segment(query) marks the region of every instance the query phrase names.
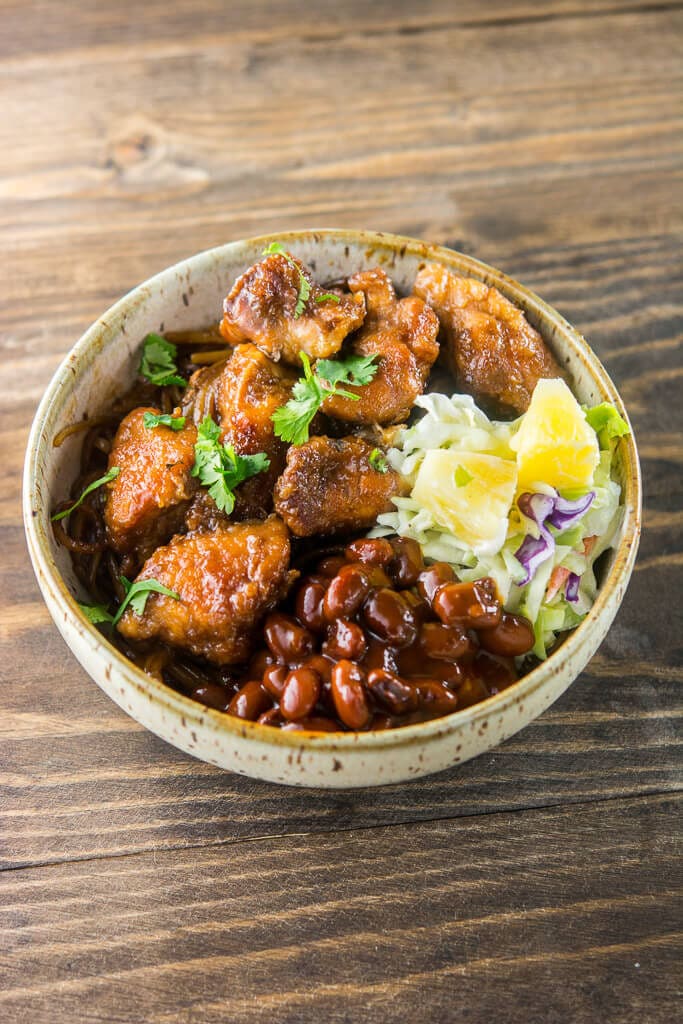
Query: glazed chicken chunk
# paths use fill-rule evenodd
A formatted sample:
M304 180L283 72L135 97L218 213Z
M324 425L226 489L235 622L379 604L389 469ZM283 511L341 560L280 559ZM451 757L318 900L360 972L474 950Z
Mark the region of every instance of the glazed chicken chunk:
M287 445L275 436L272 418L273 412L289 400L296 373L270 359L253 344L241 344L234 351L216 383L216 403L223 441L232 444L238 454L245 455L265 452L271 461L269 469L245 481L236 492L236 517L241 518L265 517L272 509L273 502L272 493L275 481L284 469Z
M299 353L303 351L312 359L332 357L339 350L345 337L363 322L365 311L364 296L336 294L333 299L313 280L307 268L298 260L288 255L272 254L251 267L236 281L224 302L224 314L220 328L223 336L231 345L250 340L275 362L281 360L301 369ZM308 297L301 301L301 283L303 279L308 290ZM303 309L296 308L303 300Z
M370 383L361 387L345 386L345 390L358 394L358 401L338 396L327 398L323 405L323 411L334 418L357 424L394 424L406 419L415 400L424 390L431 368L439 353L437 338L439 326L437 316L420 298L413 296L398 300L391 281L381 267L358 273L349 278L348 285L352 293L364 295L368 313L362 328L350 343L350 351L356 355L379 356L377 372Z
M159 413L158 408L136 408L123 419L115 436L109 456L109 468L118 467L120 472L107 486L104 515L109 541L119 554L136 554L142 561L158 545L167 541L180 527L197 485L191 474L195 456L194 447L197 437L195 428L190 425L179 431L163 426L149 428L144 425L144 413Z
M129 606L118 624L119 631L130 640L158 640L186 650L219 665L241 663L247 658L252 648L256 629L264 615L284 596L292 578L289 571L290 547L288 530L281 520L272 515L266 522L230 524L211 532L200 532L174 537L168 545L157 549L144 565L138 580L153 578L180 595L180 600L157 593L150 593L143 613L139 615Z
M275 508L293 534L300 537L367 529L373 525L378 515L393 508L391 498L400 491L399 475L383 465L377 468L376 450L372 445L358 437L335 439L324 436L316 436L300 446L292 446L288 451L286 469L277 482L275 490Z
M527 410L537 380L563 375L540 335L528 322L522 312L496 289L477 280L456 275L442 266L430 263L418 273L414 288L415 293L430 304L438 315L445 336L447 361L458 385L479 400L491 402L507 411L521 413Z

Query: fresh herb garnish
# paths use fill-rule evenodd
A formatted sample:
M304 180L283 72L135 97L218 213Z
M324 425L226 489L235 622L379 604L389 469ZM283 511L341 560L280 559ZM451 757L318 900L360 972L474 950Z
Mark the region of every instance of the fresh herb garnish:
M388 465L387 460L383 452L380 449L376 448L370 453L369 462L372 468L383 474L387 473L388 469Z
M338 303L341 301L339 296L333 293L327 292L316 297L315 302L317 303L321 303L328 300Z
M149 594L155 592L180 601L180 594L166 587L158 581L152 578L144 579L132 582L122 575L120 580L126 592L125 596L112 621L116 625L129 605L137 615L143 615Z
M120 474L120 467L112 467L105 475L94 481L85 488L75 503L68 508L51 516L51 521L58 521L66 517L77 508L78 508L87 496L95 490L113 480Z
M195 444L195 462L191 471L193 476L199 478L201 484L207 487L211 496L220 510L230 514L233 510L235 502L233 491L243 481L269 468L271 462L264 452L251 455L238 455L231 444L221 444L220 439L221 429L208 415L198 429L198 438Z
M77 602L80 609L86 617L92 624L109 623L113 623L114 619L105 606L100 604L91 605L79 602Z
M143 342L143 347L139 370L140 374L153 384L157 386L179 385L184 387L187 383L185 379L178 374L176 364L177 346L160 335L155 333L148 333Z
M294 268L298 273L299 277L299 283L297 300L293 316L295 320L302 314L310 295L310 284L301 267L279 242L272 242L262 252L262 256L276 255L280 255L284 257L288 264Z
M340 382L344 382L360 386L369 384L376 374L378 367L375 362L379 357L375 355L368 356L349 356L343 359L335 360L319 360L316 364L315 372L318 377L323 379L323 384L335 385ZM347 392L337 391L337 393L358 401L359 396Z
M285 441L299 446L309 439L309 425L326 398L335 394L358 402L359 396L337 386L341 381L357 385L364 385L370 382L377 371L377 366L373 365L376 356L351 356L344 360L321 360L317 362L315 371L311 368L310 359L302 350L299 354L304 368L304 377L299 379L294 385L291 399L272 414L275 434Z
M612 439L627 435L630 428L611 403L604 402L590 409L584 408L585 418L598 436L600 447L604 449L609 448Z
M473 476L461 465L457 465L454 475L455 483L458 488L465 487L473 480Z
M145 412L143 416L143 423L146 428L152 429L161 426L167 427L174 431L178 431L184 428L186 421L185 416L175 416L171 414L157 414Z

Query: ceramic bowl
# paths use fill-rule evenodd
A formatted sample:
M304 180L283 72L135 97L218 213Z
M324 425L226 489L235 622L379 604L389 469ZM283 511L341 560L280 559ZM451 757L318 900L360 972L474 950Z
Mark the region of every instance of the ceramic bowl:
M634 564L639 534L641 487L634 435L620 441L617 462L625 503L625 515L618 544L605 568L601 588L591 612L550 658L509 688L479 704L443 718L390 731L309 735L282 731L237 719L200 705L143 673L111 646L80 612L74 595L87 600L72 571L68 553L55 543L49 520L50 509L67 494L77 472L82 435L76 435L56 449L52 440L61 429L85 416L94 417L127 388L135 376L142 338L149 332L205 326L219 320L223 298L236 276L255 261L269 241L278 240L309 264L320 281L335 279L375 264L384 265L399 290L409 291L420 264L431 260L494 285L527 313L564 368L581 403L611 402L626 416L620 397L604 369L583 338L563 318L536 295L498 271L462 254L412 239L377 233L342 230L309 230L240 241L195 255L140 285L109 309L81 338L58 369L38 409L29 439L24 478L24 517L30 555L46 604L67 645L93 679L123 710L166 741L200 759L233 771L279 783L336 788L382 785L418 777L467 761L517 732L556 700L584 668L605 636L619 608Z

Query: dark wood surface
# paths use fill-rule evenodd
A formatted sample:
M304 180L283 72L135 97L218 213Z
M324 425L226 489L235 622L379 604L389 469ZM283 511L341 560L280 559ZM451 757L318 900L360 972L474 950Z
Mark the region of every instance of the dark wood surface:
M672 1021L680 975L679 746L683 545L682 259L683 215L683 3L608 0L368 2L85 2L0 2L0 339L3 377L0 434L0 1019L23 1024L95 1022L369 1021L668 1022ZM48 617L30 569L20 519L20 475L27 431L37 402L60 359L91 321L128 288L182 257L232 239L292 227L328 225L397 231L452 245L504 269L540 292L586 335L620 388L635 422L645 480L644 535L632 584L608 640L568 693L524 732L468 765L415 783L375 790L327 793L280 788L221 772L181 754L150 735L108 701L72 658Z

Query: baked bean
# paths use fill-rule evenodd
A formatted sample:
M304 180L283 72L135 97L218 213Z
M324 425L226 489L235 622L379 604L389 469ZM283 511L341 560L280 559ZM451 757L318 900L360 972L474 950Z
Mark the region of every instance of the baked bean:
M358 665L348 660L340 660L332 670L331 690L337 715L348 728L355 730L363 729L369 722L372 717L364 689L364 674Z
M426 600L431 603L437 590L446 583L457 582L457 577L451 566L445 562L437 562L432 565L424 569L420 574L417 581L417 588L421 596Z
M393 645L404 646L411 644L417 636L417 627L414 614L406 601L401 594L387 588L382 588L371 593L363 606L363 617L368 626L376 635Z
M264 627L264 635L269 648L278 661L290 664L299 662L309 655L313 648L313 640L311 634L292 618L281 613L271 613L266 619Z
M258 681L251 680L244 684L231 700L228 709L229 713L239 718L252 721L256 721L263 712L267 710L271 702L271 698Z
M377 701L395 715L400 715L418 709L418 693L416 688L393 673L380 669L376 669L369 672L368 677L368 687Z
M474 676L469 676L458 690L458 703L461 708L468 707L480 702L488 697L489 693L483 681L479 678Z
M283 717L289 721L294 721L309 715L317 702L320 694L321 684L320 676L310 668L297 668L288 673L280 700L280 709Z
M334 577L346 563L346 561L343 555L330 555L320 561L317 567L317 572L325 577Z
M387 645L386 643L370 635L368 638L368 647L367 652L363 660L363 666L366 671L377 668L382 668L393 672L397 672L397 663L398 649Z
M378 712L373 715L369 728L372 731L381 731L393 728L397 724L393 716L380 712Z
M357 561L362 563L386 568L393 559L395 554L390 542L384 538L361 538L350 543L345 550L345 556L349 562Z
M304 626L315 632L320 632L324 630L325 624L323 609L323 603L325 599L326 589L321 583L307 580L298 589L295 602L295 612L298 619Z
M417 692L420 708L428 711L436 716L450 713L460 706L459 691L457 695L450 690L441 681L420 678L413 681Z
M323 716L310 716L294 721L288 722L282 726L283 731L300 731L325 732L338 732L342 731L340 726L330 718Z
M260 715L257 721L261 724L273 727L279 728L283 726L284 720L280 712L279 707L272 707L267 711Z
M473 653L474 646L467 633L462 626L457 625L449 626L434 622L425 622L420 629L420 643L426 654L430 657L438 660L453 661L468 653Z
M432 606L434 611L444 624L449 625L461 624L467 628L482 630L496 626L500 621L502 609L495 582L487 577L470 583L447 583L439 588L432 599Z
M361 660L365 654L367 649L367 640L361 627L357 624L338 617L328 628L327 639L322 648L324 656L335 660L344 659Z
M267 667L262 676L262 685L275 701L279 701L284 687L288 672L286 666L273 664Z
M266 648L262 648L254 653L249 662L248 671L249 678L261 678L267 667L275 662L271 651Z
M309 668L317 673L323 682L329 682L331 677L331 673L333 666L333 662L322 655L314 654L309 657L302 663L301 667Z
M395 584L401 587L414 586L424 568L424 564L421 547L414 539L406 537L395 537L390 542L395 555L389 567L391 577Z
M332 580L324 596L323 612L326 619L329 623L338 618L351 618L358 610L370 589L367 574L361 565L345 565Z
M522 656L533 648L535 641L533 628L528 619L511 613L503 612L499 622L495 627L483 631L479 639L481 647L492 653L508 657Z
M471 673L481 679L487 690L488 695L492 695L506 688L516 682L518 677L515 664L513 659L504 657L480 650L477 654L471 667Z
M406 600L412 611L418 624L423 622L432 617L432 612L431 607L428 602L421 597L415 594L410 590L403 590L400 595Z
M200 703L212 708L223 711L227 709L231 699L228 690L217 684L212 682L207 682L193 689L191 697Z
M419 640L414 644L399 651L397 659L397 671L402 678L407 679L420 676L439 679L452 688L461 684L463 677L462 668L459 661L446 661L433 658L426 654Z

